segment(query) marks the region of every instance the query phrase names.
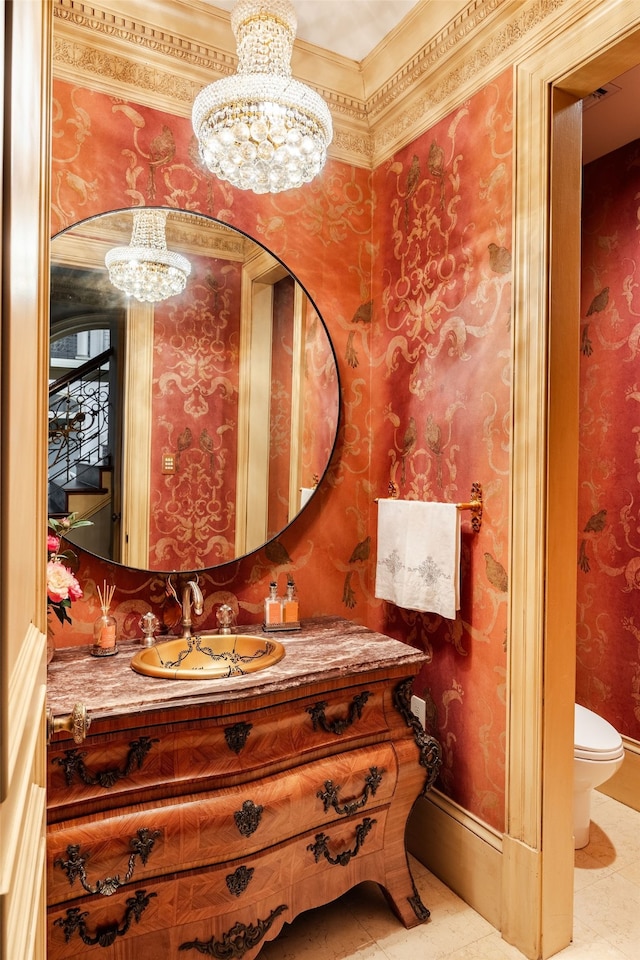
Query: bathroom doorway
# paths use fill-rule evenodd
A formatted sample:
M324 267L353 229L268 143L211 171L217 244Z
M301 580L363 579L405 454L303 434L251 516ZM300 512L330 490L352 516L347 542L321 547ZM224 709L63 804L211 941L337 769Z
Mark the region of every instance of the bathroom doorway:
M515 65L516 124L515 143L519 171L515 186L513 354L513 414L510 589L511 595L508 682L507 832L503 843L503 878L509 878L509 893L502 896L503 937L532 957L550 957L569 943L572 933L574 868L572 779L566 772L572 768L576 654L576 579L580 309L581 100L611 78L638 63L640 8L621 3L580 6L579 45L576 41L576 24L569 17L549 42ZM518 901L532 904L527 918L516 910Z
M582 159L582 100L637 64L640 35L638 24L609 23L608 33L594 15L592 28L583 35L579 62L574 61L571 46L565 42L564 64L560 52L555 65L555 80L551 79L553 67L546 67L550 83L550 115L548 151L551 180L549 199L550 245L548 274L551 279L549 309L549 375L550 381L547 448L548 469L547 522L547 581L552 584L558 576L566 579L569 571L563 571L563 552L559 544L560 537L577 533L577 520L555 523L560 503L566 511L577 505L577 491L566 490L567 485L577 483L577 420L561 382L569 368L569 377L578 378L569 391L575 393L580 373L576 370L580 336L580 246ZM544 714L547 727L556 719L555 736L565 752L570 744L573 755L573 708L576 655L575 638L575 616L572 630L562 628L562 615L548 612L544 675ZM549 797L548 811L571 803L571 796L551 784L560 767L552 762L546 770L543 790ZM562 592L555 584L555 603L562 603ZM553 813L543 815L542 832ZM573 887L574 870L564 881ZM546 889L552 890L554 885L551 879Z
M584 164L591 163L640 139L640 121L636 107L640 91L640 65L637 52L640 45L640 31L636 30L607 50L605 55L594 54L554 88L554 97L566 97L570 100L581 86L588 84L594 91L580 99L582 114L580 145L580 173ZM551 275L551 324L567 326L567 315L554 317L553 303L562 297L567 284L565 273L581 274L583 269L582 244L578 261L566 259L566 249L563 253L562 269ZM575 144L567 146L560 137L560 149L551 153L552 168L576 167ZM572 307L571 337L583 350L584 330L574 329L576 322L581 328L588 313L585 302L578 301L577 308ZM620 785L624 795L618 796L614 789L611 794L637 808L639 766L631 776L632 784ZM563 223L563 196L552 197L551 219ZM578 222L581 230L583 222L582 191ZM590 483L589 479L579 475L578 484ZM615 238L603 237L602 241L611 240L615 243ZM631 760L640 760L640 751ZM580 517L581 537L584 518ZM612 99L618 92L619 102ZM630 41L635 48L635 53L630 48ZM631 315L638 311L630 307ZM578 406L581 414L582 397ZM598 321L595 313L592 322ZM601 334L604 343L607 335ZM638 303L634 295L633 304ZM609 718L614 725L616 720Z

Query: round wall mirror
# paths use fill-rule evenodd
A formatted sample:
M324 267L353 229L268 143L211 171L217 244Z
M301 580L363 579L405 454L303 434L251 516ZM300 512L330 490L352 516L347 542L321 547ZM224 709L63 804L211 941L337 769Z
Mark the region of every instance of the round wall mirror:
M155 303L129 296L112 284L104 260L109 249L131 245L133 210L119 210L75 224L51 240L51 332L49 406L49 516L76 514L92 523L70 532L73 543L102 558L134 568L163 572L200 570L226 563L252 552L280 535L309 501L328 466L337 435L339 412L339 380L334 350L324 322L301 285L271 252L244 234L220 222L186 211L166 210L166 249L186 257L191 269L184 290Z

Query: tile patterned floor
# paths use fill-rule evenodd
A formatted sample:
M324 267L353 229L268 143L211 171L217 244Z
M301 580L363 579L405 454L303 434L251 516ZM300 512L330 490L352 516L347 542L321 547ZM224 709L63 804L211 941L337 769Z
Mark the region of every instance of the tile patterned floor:
M377 885L365 883L333 903L300 916L261 951L259 960L445 960L522 960L522 954L503 941L497 931L417 862L412 860L414 877L423 901L431 911L430 921L409 931L398 925ZM640 814L597 792L593 801L590 845L575 854L574 942L555 956L560 960L637 960L640 956Z

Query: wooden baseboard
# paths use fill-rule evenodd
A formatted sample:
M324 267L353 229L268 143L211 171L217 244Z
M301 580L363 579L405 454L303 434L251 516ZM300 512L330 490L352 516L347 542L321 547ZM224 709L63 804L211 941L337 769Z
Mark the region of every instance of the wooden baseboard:
M501 928L502 873L503 869L501 836L434 789L426 798L418 798L407 824L407 844L409 852L460 897L497 929Z
M599 791L627 805L636 810L640 811L640 743L624 738L625 758L620 768L614 776L598 788Z

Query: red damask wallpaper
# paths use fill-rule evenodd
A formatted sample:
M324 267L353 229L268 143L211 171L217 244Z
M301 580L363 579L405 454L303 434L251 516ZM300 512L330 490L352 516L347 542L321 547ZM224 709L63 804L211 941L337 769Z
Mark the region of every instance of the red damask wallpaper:
M154 360L152 380L152 417L149 566L153 570L197 569L225 562L234 557L235 535L235 470L237 439L238 363L241 270L239 264L192 255L190 280L182 294L157 305L154 311ZM161 458L167 453L174 457L175 473L161 473Z
M481 531L473 535L468 514L463 514L461 609L455 621L405 611L385 602L373 615L377 626L428 651L434 659L419 679L415 691L425 696L433 727L443 744L444 760L440 781L446 792L494 826L502 825L504 794L504 755L507 601L507 546L510 421L510 328L512 177L511 81L506 74L376 171L374 237L379 238L373 292L376 322L369 359L377 392L371 418L376 442L371 459L375 490L382 493L389 478L398 485L402 498L468 502L474 480L482 484L486 506Z
M189 121L59 81L54 88L52 233L86 216L114 208L152 204L196 210L235 225L273 251L303 283L327 325L337 356L342 389L340 434L327 476L303 513L276 542L244 559L208 570L200 577L206 603L201 625L214 625L217 604L229 601L242 624L258 624L269 580L294 574L303 615L340 614L386 632L433 654L415 689L427 698L429 724L443 744L445 763L440 785L446 794L497 829L503 829L507 588L507 546L510 421L510 322L512 155L512 85L509 71L372 173L331 160L320 178L297 191L266 197L243 194L206 174L200 166ZM471 534L468 514L463 517L462 608L456 621L401 610L374 598L377 496L384 496L391 478L399 485L402 497L468 501L473 481L482 483L486 507L481 533ZM56 630L56 644L88 643L98 607L95 587L105 578L116 586L113 610L124 636L139 636L138 617L152 606L169 629L181 614L174 601L166 600L163 577L115 568L82 554L78 573L86 595L72 607L73 624ZM328 370L326 358L307 348L307 369Z
M339 410L336 404L337 388L336 362L325 328L312 303L307 300L305 316L304 367L303 371L305 400L302 425L302 444L298 454L301 458L300 471L302 485L301 496L315 488L324 466L330 460L335 436L335 428L339 415Z
M640 615L637 608L640 586L640 287L640 140L635 141L587 165L584 169L582 255L580 439L577 645L577 700L606 718L623 734L640 741Z

